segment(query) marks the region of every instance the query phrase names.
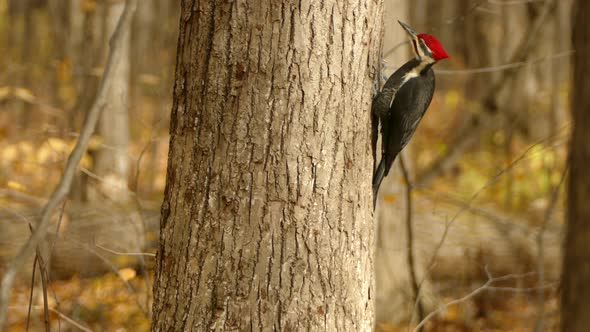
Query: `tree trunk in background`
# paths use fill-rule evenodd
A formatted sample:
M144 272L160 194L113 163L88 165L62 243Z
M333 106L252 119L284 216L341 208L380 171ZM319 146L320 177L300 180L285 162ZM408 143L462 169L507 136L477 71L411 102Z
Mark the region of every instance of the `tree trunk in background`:
M407 259L408 243L406 235L406 189L402 173L399 166L399 161L396 161L381 187L376 213L378 225L376 241L377 245L375 258L376 288L376 316L377 322L399 323L410 319L414 305L414 299ZM384 20L385 33L383 43L386 66L385 73L388 77L403 64L411 58L409 43L398 48L400 44L408 41L407 35L396 20L407 22L409 14L409 4L407 0L385 1L384 17L395 17L395 20ZM404 149L407 166L412 165L410 156L413 143ZM423 286L425 290L423 294L431 295L429 283L425 282ZM393 52L387 52L393 48L397 49Z
M90 8L82 8L77 0L72 0L71 4L72 30L76 32L71 36L72 52L72 58L73 66L77 69L73 70L79 74L74 77L77 86L76 97L76 104L73 106L68 115L68 126L69 130L76 130L80 125L82 119L90 107L95 95L98 83L98 77L93 73L95 66L100 65L102 45L102 41L105 37L101 36L102 26L101 28L100 10L102 6L97 5ZM88 201L88 187L91 180L85 173L79 172L74 179L70 195L72 200L79 203L83 203ZM91 146L88 151L89 155L95 156L96 152L96 148Z
M128 153L129 139L129 117L128 113L129 103L130 57L130 43L129 32L123 38L123 47L121 60L117 65L112 84L107 98L108 102L101 114L97 130L101 145L96 154L94 171L102 179L97 182L97 192L91 191L90 200L99 200L106 197L116 202L124 201L129 198L128 183L130 160ZM106 25L106 43L108 43L124 8L124 0L109 4Z
M73 37L72 24L71 20L73 11L70 7L72 1L56 0L49 0L48 5L50 21L50 26L52 30L54 56L52 60L55 62L54 77L54 81L52 85L52 102L60 106L64 105L74 99L74 95L69 93L73 86L72 77L73 68L71 67L72 63L72 41L76 39ZM60 128L63 132L72 128ZM67 125L67 123L60 123L60 125Z
M480 8L486 6L488 2L479 2L476 0L467 0L464 6L461 7L459 12L452 24L459 25L464 35L458 39L463 39L466 68L475 68L497 66L501 60L501 55L507 47L510 37L503 34L502 17L501 7L494 8L495 13L491 13ZM500 74L499 72L492 72L483 74L473 75L468 78L465 86L467 98L478 101L483 98L490 86L490 82L494 82ZM478 5L478 9L473 7Z
M373 326L373 274L374 226L372 219L370 125L369 115L374 69L378 59L381 17L381 2L367 1L218 1L183 1L181 14L167 182L162 211L160 246L156 266L152 331L258 330L371 331Z
M573 131L570 146L570 177L568 193L568 225L565 240L565 252L563 268L562 289L562 315L561 319L562 331L572 332L587 331L590 324L590 271L590 209L590 173L587 168L590 163L590 100L590 64L588 60L590 56L590 26L587 22L590 17L590 1L577 1L577 6L574 10L573 37L573 45L576 51L573 56L574 68L573 72L572 113Z
M132 57L134 60L131 64L131 86L135 87L131 92L133 96L138 95L138 91L143 87L140 83L142 82L142 76L147 74L156 75L161 68L157 64L160 53L163 48L161 37L163 33L162 21L165 21L165 13L161 13L157 12L158 3L163 0L144 0L141 5L137 9L132 27L132 43L131 47Z
M37 33L34 17L37 11L37 7L42 6L42 1L26 0L12 0L8 2L8 10L9 24L15 28L10 34L18 33L18 16L22 17L22 25L20 30L20 34L15 41L13 36L9 36L9 45L18 45L17 48L20 48L18 63L19 67L17 71L15 86L21 88L30 89L33 64L35 54L34 49L39 46L36 34ZM22 129L27 129L31 124L31 104L20 100L15 106L19 114L19 124Z
M115 64L113 82L107 97L107 104L102 111L96 134L97 138L88 149L88 153L94 160L92 171L99 177L98 179L83 172L78 173L70 196L75 202L74 206L89 212L77 219L75 224L63 229L63 240L57 242L52 260L54 277L68 277L74 274L85 275L92 275L111 270L115 267L143 263L142 259L114 259L112 255L100 253L104 261L98 259L93 251L88 249L88 244L93 243L120 252L141 252L145 247L145 221L129 202L128 182L130 163L128 151L129 139L129 123L128 119L130 62L130 35L123 35L123 47L121 61ZM77 104L71 112L72 130L77 116L85 116L94 100L101 72L103 71L109 51L109 42L125 6L125 1L70 2L71 27L75 31L68 41L76 71L82 74L78 77L79 89L77 99Z

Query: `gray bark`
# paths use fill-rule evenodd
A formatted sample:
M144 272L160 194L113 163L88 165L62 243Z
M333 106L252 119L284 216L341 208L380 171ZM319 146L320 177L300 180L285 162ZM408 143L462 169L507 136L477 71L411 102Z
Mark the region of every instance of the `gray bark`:
M128 183L130 160L128 155L129 137L129 117L128 112L129 104L130 44L129 31L123 37L123 46L121 60L117 65L112 85L109 89L107 98L108 102L101 115L97 131L101 143L96 155L94 171L101 179L94 188L99 190L89 193L89 200L97 200L106 197L116 202L125 201L129 199ZM110 4L106 21L106 35L110 36L115 29L124 7L124 2L120 1Z
M280 1L183 1L181 14L167 182L162 210L160 247L156 265L152 331L258 330L371 331L373 326L373 233L371 185L370 110L373 66L377 65L381 18L381 2L365 1Z

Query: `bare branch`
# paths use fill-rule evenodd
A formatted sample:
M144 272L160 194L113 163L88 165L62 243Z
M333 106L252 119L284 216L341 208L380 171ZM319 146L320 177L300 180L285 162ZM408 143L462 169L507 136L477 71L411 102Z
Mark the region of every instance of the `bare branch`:
M31 280L31 284L29 297L28 310L27 314L26 327L25 331L28 332L30 323L31 313L33 298L36 274L36 268L38 256L35 256L33 263L33 267Z
M40 198L24 193L15 190L5 189L0 189L0 196L8 197L14 199L20 200L25 202L28 204L32 204L37 206L41 206L46 203L45 199Z
M492 284L502 281L524 278L532 275L535 273L516 274L512 274L494 278L490 273L486 266L486 273L488 277L487 282L467 295L461 298L457 299L445 304L429 314L414 328L413 332L417 332L421 330L428 321L438 314L442 312L451 306L459 304L468 300L474 297L487 290L491 289Z
M482 98L486 113L491 115L496 114L499 108L497 97L502 88L504 87L514 79L520 67L526 65L530 50L532 46L540 36L540 29L557 1L554 0L546 0L541 12L535 19L524 34L522 39L518 47L512 55L508 65L501 67L501 75ZM484 121L485 114L473 114L468 122L473 125L466 130L469 135L467 139L464 135L457 135L453 142L447 145L462 148L454 149L437 159L433 166L429 167L428 171L421 173L425 176L419 176L417 182L422 185L431 181L439 174L441 170L451 167L469 147L473 145L482 129L488 121ZM463 71L444 71L438 70L437 73L447 74L456 73L469 73L486 72L493 69L496 70L499 68L487 67L472 70L470 69ZM571 55L574 51L569 50L546 58L559 57ZM502 116L509 118L511 114L503 114ZM513 123L518 123L513 119L507 119ZM543 59L533 61L543 61Z
M438 257L439 252L443 245L446 239L451 227L458 217L468 210L478 197L483 192L493 184L497 182L501 177L521 161L525 159L530 152L537 146L550 138L545 138L530 146L517 158L499 172L475 192L471 197L452 218L445 223L445 228L442 235L435 248L432 256L427 266L425 274L420 284L426 279L429 272L434 266Z
M545 273L544 258L545 254L544 241L544 237L547 225L552 218L559 196L560 190L565 181L568 170L567 164L563 171L559 184L553 188L550 199L550 201L545 212L544 220L536 236L536 240L538 255L538 265L539 283L542 284L545 282ZM545 294L544 290L541 290L538 295L538 302L537 306L538 316L535 328L535 331L544 331L545 301Z
M481 0L476 2L468 9L466 13L456 17L449 19L447 19L444 23L449 25L454 23L457 21L464 21L466 17L467 17L476 11L479 7L483 5L487 0Z
M9 265L0 285L0 330L4 325L13 286L17 272L30 256L34 253L35 249L45 237L54 211L66 197L70 190L77 166L85 152L98 120L100 114L107 102L106 98L108 89L112 84L112 78L122 54L123 41L121 37L128 31L138 0L128 0L114 33L110 41L110 49L104 74L102 78L93 104L87 114L82 131L74 149L70 155L66 164L64 172L59 184L42 210L41 217L37 222L36 227L30 239L21 249L18 254Z
M100 253L88 244L77 241L71 238L63 237L67 241L73 243L92 254L102 261L105 265L109 267L110 269L125 285L129 293L133 295L137 295L136 291L133 287L126 279L122 277L117 266L113 263L106 257ZM149 317L149 308L144 308L140 302L134 297L134 299L137 305L146 316Z
M73 326L85 332L93 332L92 330L84 326L77 322L72 318L71 318L58 310L50 307L49 310L57 315L65 321L69 323ZM32 306L33 309L40 310L44 308L41 306ZM18 309L22 306L9 306L8 309Z
M556 0L546 0L540 14L535 19L523 36L520 44L514 53L511 59L510 63L526 62L530 52L537 39L540 35L541 28L547 17L551 12L556 3ZM492 86L485 98L483 99L488 111L493 112L497 111L499 107L498 103L497 96L504 86L516 77L517 71L515 67L504 72L504 75L496 82Z
M542 63L546 61L552 60L556 60L561 58L571 56L576 50L568 50L540 58L528 61L522 61L495 66L475 68L468 69L452 70L441 70L439 69L435 70L436 74L441 75L470 74L488 73L508 70L530 65L534 65Z
M465 151L469 149L478 142L479 136L479 128L476 124L463 130L461 134L458 135L459 139L452 146L448 153L442 155L436 159L424 170L417 176L414 186L419 187L429 186L437 177L441 173L451 168L458 161Z
M145 253L141 252L137 253L127 252L121 252L110 249L100 245L99 244L95 244L96 247L105 251L116 255L125 256L143 256L156 257L156 254L150 253Z
M535 2L540 2L545 0L506 0L502 1L498 0L487 0L488 3L496 5L518 5L527 4Z
M40 251L38 246L36 252L37 260L37 264L39 268L42 283L43 305L44 321L45 331L50 332L50 325L48 299L47 290L48 282L46 265L44 264L43 257Z
M521 223L506 218L484 208L474 206L468 202L447 193L440 193L434 190L421 189L419 193L426 196L431 200L447 204L456 206L460 208L465 208L467 212L483 218L488 221L499 229L503 230L509 228L518 230L524 234L530 234L531 228Z
M423 305L419 296L419 288L416 275L416 268L414 260L413 232L412 215L412 209L413 205L412 200L412 186L410 176L404 160L404 157L401 153L399 157L400 161L400 165L406 186L406 218L407 256L407 262L410 275L410 280L412 288L413 303L415 303L415 308L417 309L418 321L422 321L424 317L424 312ZM413 309L412 314L411 322L415 311Z

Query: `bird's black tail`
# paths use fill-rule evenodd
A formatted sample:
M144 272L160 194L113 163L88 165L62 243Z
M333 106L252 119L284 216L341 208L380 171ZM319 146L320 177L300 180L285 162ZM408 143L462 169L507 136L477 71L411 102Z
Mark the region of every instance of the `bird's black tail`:
M375 210L379 189L382 181L386 174L386 169L385 160L382 159L379 164L374 174L373 179L372 185L373 189L373 198L374 208Z
M389 171L397 156L397 152L396 154L383 156L374 174L373 179L373 190L374 208L375 210L379 189L381 184L384 178L388 175Z

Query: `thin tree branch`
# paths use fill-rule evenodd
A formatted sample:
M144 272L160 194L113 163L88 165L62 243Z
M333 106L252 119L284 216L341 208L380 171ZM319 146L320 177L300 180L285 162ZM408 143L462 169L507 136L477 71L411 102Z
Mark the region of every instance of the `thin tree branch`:
M151 253L137 252L138 253L132 252L121 252L110 249L105 247L98 244L94 244L96 247L112 254L123 256L143 256L156 257L156 254Z
M426 271L420 283L420 287L430 271L434 266L438 257L439 252L443 245L450 230L450 228L460 215L461 215L470 208L473 203L479 196L483 192L489 187L500 179L505 173L509 171L522 160L524 160L529 153L531 151L537 146L550 138L545 138L530 146L517 158L503 169L476 191L461 209L449 220L445 224L445 228L441 237L436 246L428 264L427 265Z
M544 237L547 226L550 221L551 220L559 198L559 194L567 176L568 168L567 164L563 171L559 184L553 188L550 200L546 210L542 224L536 235L536 240L538 255L538 266L539 284L545 284L544 247ZM544 331L545 301L545 293L543 289L541 289L538 295L537 308L537 321L535 327L535 331L539 332Z
M58 310L50 307L49 310L57 315L65 321L69 323L73 326L85 332L93 332L92 330L82 325ZM20 306L9 306L8 309L16 309L20 308ZM38 310L43 309L43 307L39 306L32 306L33 309L37 309Z
M88 244L77 241L71 238L64 237L65 240L74 244L94 255L99 259L107 266L108 266L113 273L123 282L127 289L130 294L136 296L137 293L133 286L126 280L121 275L117 266L111 262L108 258L98 252ZM144 308L140 302L134 296L134 299L138 307L148 318L149 316L149 308Z
M506 0L502 1L496 0L487 0L488 3L495 5L518 5L527 4L535 2L540 2L545 0Z
M462 199L447 194L443 194L433 190L420 189L420 194L425 195L432 200L467 209L465 210L472 214L483 218L498 228L504 230L508 228L512 229L515 228L524 234L530 234L531 230L530 227L503 217L483 208L477 207Z
M550 55L540 58L528 61L521 61L502 65L485 67L465 69L453 70L443 70L439 69L435 70L437 75L445 75L468 74L473 74L488 73L509 70L519 68L524 66L541 64L542 63L551 60L556 60L565 57L571 56L576 50L569 50Z
M35 256L33 263L33 267L31 281L30 293L29 297L28 310L26 323L26 327L25 331L28 332L29 330L32 306L33 298L36 273L36 268L38 257L39 256Z
M23 201L27 203L28 204L32 204L36 206L41 206L46 203L46 200L41 198L36 197L31 195L14 190L8 189L0 189L0 196L6 197Z
M463 130L461 134L459 134L455 144L448 145L453 147L445 154L440 156L431 163L426 169L419 173L414 184L415 187L423 187L428 186L443 172L451 168L461 157L464 153L478 142L480 133L478 125L474 124Z
M413 205L412 200L412 186L410 176L402 154L399 155L400 162L400 166L404 179L406 187L406 218L407 256L407 262L410 275L410 280L412 288L413 303L414 303L417 310L418 317L418 321L422 321L424 317L424 312L423 305L419 296L419 289L416 274L416 268L414 258L413 234L412 213L412 209ZM414 314L414 309L412 312L412 317ZM412 320L410 319L410 324Z
M498 101L498 95L502 88L515 77L518 72L518 68L526 64L532 47L540 36L540 28L556 3L555 0L546 0L541 12L523 35L524 36L511 58L508 68L502 68L501 76L489 89L482 99L485 107L486 113L493 114L497 112L499 108ZM456 151L452 150L438 158L428 170L422 173L425 176L419 176L417 183L423 185L431 182L444 169L451 167L476 140L481 129L485 127L484 114L473 114L469 121L473 125L466 130L469 134L468 139L463 135L457 135L453 142L448 145L461 148ZM571 51L567 51L554 56L559 57L569 55ZM490 68L480 68L475 70L490 70ZM440 73L451 73L439 70ZM508 114L502 116L509 118ZM508 119L509 121L513 121L513 119Z
M476 11L480 6L484 4L488 0L481 0L476 2L463 14L450 19L447 19L444 23L448 25L452 24L459 20L463 21L467 17Z
M512 56L510 63L519 63L526 62L532 48L540 34L541 29L547 17L551 12L556 3L556 0L546 0L540 14L535 19L523 36L520 44ZM516 67L503 72L505 73L498 81L494 83L484 99L484 104L491 113L496 112L499 108L497 96L505 85L514 78L518 72Z
M46 332L50 332L50 325L48 305L47 286L48 282L46 266L44 262L38 245L36 251L35 257L33 265L33 275L32 279L31 288L29 307L29 315L32 303L32 298L35 279L35 273L36 267L38 267L41 278L42 285L44 322L45 330ZM33 228L31 222L28 223L31 233L33 232ZM29 317L27 320L27 330L29 325Z
M45 263L44 265L43 257L40 251L38 246L37 249L36 256L38 257L37 262L39 269L42 283L43 301L44 324L46 332L50 332L51 329L50 326L48 299L47 288L48 284L47 271Z
M485 269L488 278L487 282L467 295L461 298L452 301L442 306L428 314L414 329L413 332L417 332L421 330L425 325L428 321L438 314L450 307L459 304L468 300L476 296L485 291L490 289L493 284L498 282L503 281L514 279L518 279L526 277L531 275L534 273L518 274L512 274L494 278L490 273L486 266Z
M493 287L488 287L488 290L493 291L509 292L518 293L523 293L532 292L543 291L547 289L555 289L558 284L559 283L550 283L548 284L536 287L497 287L491 286Z
M18 254L9 265L0 285L0 329L4 326L13 286L17 272L30 256L34 253L35 249L45 237L54 211L66 197L70 190L77 166L85 152L98 120L101 111L108 102L107 97L108 88L112 85L113 75L122 56L123 40L121 36L127 33L137 4L137 0L127 0L124 10L110 41L110 50L105 69L98 91L93 104L87 114L84 126L74 149L68 158L63 175L60 182L41 212L41 218L37 220L36 227L30 239L21 249Z

